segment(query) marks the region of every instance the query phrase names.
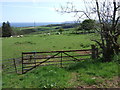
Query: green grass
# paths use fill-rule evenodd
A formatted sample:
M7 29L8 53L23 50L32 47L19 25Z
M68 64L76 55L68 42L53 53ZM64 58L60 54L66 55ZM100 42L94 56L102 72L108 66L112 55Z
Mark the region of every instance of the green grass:
M118 75L118 64L114 62L110 62L106 63L90 60L91 61L85 61L74 64L69 66L70 67L65 68L61 68L50 66L38 67L31 71L27 73L22 75L12 74L7 74L3 73L3 88L75 88L80 86L85 87L89 86L96 85L96 87L100 87L100 86L104 88L107 87L107 88L110 87L117 87L117 83L116 86L113 84L112 83L113 86L110 85L112 84L107 83L104 83L107 81L114 82L114 77L117 77Z
M82 61L78 63L70 65L69 67L65 68L61 68L50 66L43 67L39 67L27 73L22 75L14 74L6 74L4 71L3 74L3 88L75 88L81 86L85 87L94 85L97 87L104 87L102 88L111 87L116 87L118 86L117 82L115 85L114 80L115 82L114 77L118 77L118 75L120 75L118 72L118 66L119 56L115 56L113 62L109 62L105 63L99 61L102 61L99 59L95 61L91 60L87 61ZM64 50L83 49L87 49L91 47L89 46L94 43L90 41L90 40L93 35L93 34L80 35L68 34L64 34L63 32L63 35L49 35L51 36L46 35L42 35L38 34L34 35L25 35L24 37L20 38L15 37L11 38L3 38L2 41L2 48L3 50L2 55L3 53L2 58L5 59L12 58L21 57L21 52L41 51L45 51ZM118 43L120 40L119 38Z
M45 51L62 50L66 50L81 49L85 49L90 48L90 45L94 43L90 41L89 35L52 35L48 36L48 35L43 36L45 35L41 35L37 34L39 35L30 35L30 36L28 35L21 38L14 37L12 38L3 38L2 41L3 56L1 57L4 59L12 58L21 57L21 52L30 52L34 51L38 52L41 51Z
M76 64L75 64L68 68L68 71L74 72L78 73L78 84L79 82L81 86L81 84L84 85L97 85L99 88L99 86L102 82L103 85L103 82L108 80L108 81L114 77L118 77L119 72L118 69L119 66L118 63L113 62L109 62L105 63L99 61L101 60L95 61L88 60L90 61L86 61L80 62ZM110 87L110 85L106 86L109 87ZM104 84L107 85L107 84L108 83Z
M14 74L10 75L12 74L5 74L5 76L3 78L3 88L63 88L67 86L68 88L69 84L65 82L67 82L70 78L70 76L69 72L68 72L61 68L46 66L48 67L41 67L36 69L31 72L29 72L26 74L20 75Z

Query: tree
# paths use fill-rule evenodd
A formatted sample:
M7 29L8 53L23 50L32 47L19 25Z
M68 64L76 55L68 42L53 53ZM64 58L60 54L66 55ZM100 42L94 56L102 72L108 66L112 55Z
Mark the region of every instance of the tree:
M105 62L108 61L112 61L111 56L115 54L118 54L119 50L119 46L120 47L117 41L120 34L120 29L118 28L119 18L120 20L120 15L117 15L118 11L120 7L120 5L116 3L118 2L115 0L111 1L109 0L105 0L101 1L101 0L100 1L96 0L89 2L89 5L87 4L85 0L84 0L85 6L85 10L79 10L75 8L75 4L74 6L73 3L68 2L66 7L61 7L61 10L57 10L58 12L65 13L74 13L76 14L74 15L78 17L78 20L83 17L86 18L90 19L94 17L93 16L95 17L99 24L99 28L96 28L96 29L100 35L100 40L95 40L97 39L91 40L97 43L100 47L102 50L103 57Z
M10 37L12 34L12 29L9 22L7 20L7 23L3 22L2 27L2 37Z
M118 54L119 50L119 46L120 47L117 41L118 41L119 35L120 35L120 31L118 27L118 23L120 22L118 22L120 18L120 16L117 16L118 9L120 8L120 7L115 0L112 3L106 4L108 2L103 2L103 6L105 7L101 7L104 9L102 10L101 11L100 5L97 0L96 1L96 13L97 13L100 25L100 30L101 42L96 41L98 40L92 40L95 41L100 46L103 52L104 61L110 61L112 60L111 57L113 54ZM111 4L113 4L113 8L112 10L112 7L109 6L112 6Z
M95 29L95 20L90 19L86 19L81 23L81 27L83 30L87 30L88 32L93 29Z
M60 34L62 34L62 32L65 30L61 28L57 31L61 33Z

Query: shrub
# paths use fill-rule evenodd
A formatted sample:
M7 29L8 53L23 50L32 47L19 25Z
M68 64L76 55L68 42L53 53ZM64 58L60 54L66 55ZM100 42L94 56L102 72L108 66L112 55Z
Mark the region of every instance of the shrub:
M120 65L120 52L118 55L114 55L113 58L113 62L119 63Z

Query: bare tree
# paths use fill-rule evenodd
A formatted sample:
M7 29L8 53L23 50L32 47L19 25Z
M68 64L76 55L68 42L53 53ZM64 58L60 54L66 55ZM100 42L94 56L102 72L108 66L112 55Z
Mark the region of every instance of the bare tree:
M103 57L105 62L108 61L112 61L111 56L115 54L118 54L120 45L118 43L118 41L117 43L120 33L120 28L118 26L120 22L119 23L120 19L120 15L117 15L117 14L120 9L120 4L119 6L118 1L114 0L113 1L107 0L102 1L100 0L101 1L95 0L90 2L89 5L87 4L85 0L84 0L85 8L84 10L79 10L75 8L75 4L74 6L73 3L68 2L66 6L65 7L61 6L61 10L56 10L61 13L75 13L75 16L79 17L78 18L78 20L84 17L85 18L89 18L90 20L94 16L99 22L99 28L96 28L98 31L100 35L100 41L95 39L91 41L94 41L99 45L102 50Z

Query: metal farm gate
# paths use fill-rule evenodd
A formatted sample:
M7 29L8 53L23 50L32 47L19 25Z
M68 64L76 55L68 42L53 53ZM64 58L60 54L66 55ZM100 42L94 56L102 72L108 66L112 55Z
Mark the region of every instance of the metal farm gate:
M74 50L60 51L56 51L40 52L23 52L22 55L22 74L23 74L31 70L36 67L41 66L55 65L59 67L64 67L68 65L72 64L76 62L78 62L82 60L87 60L91 58L97 58L98 54L98 49L93 46L92 49L78 50Z

